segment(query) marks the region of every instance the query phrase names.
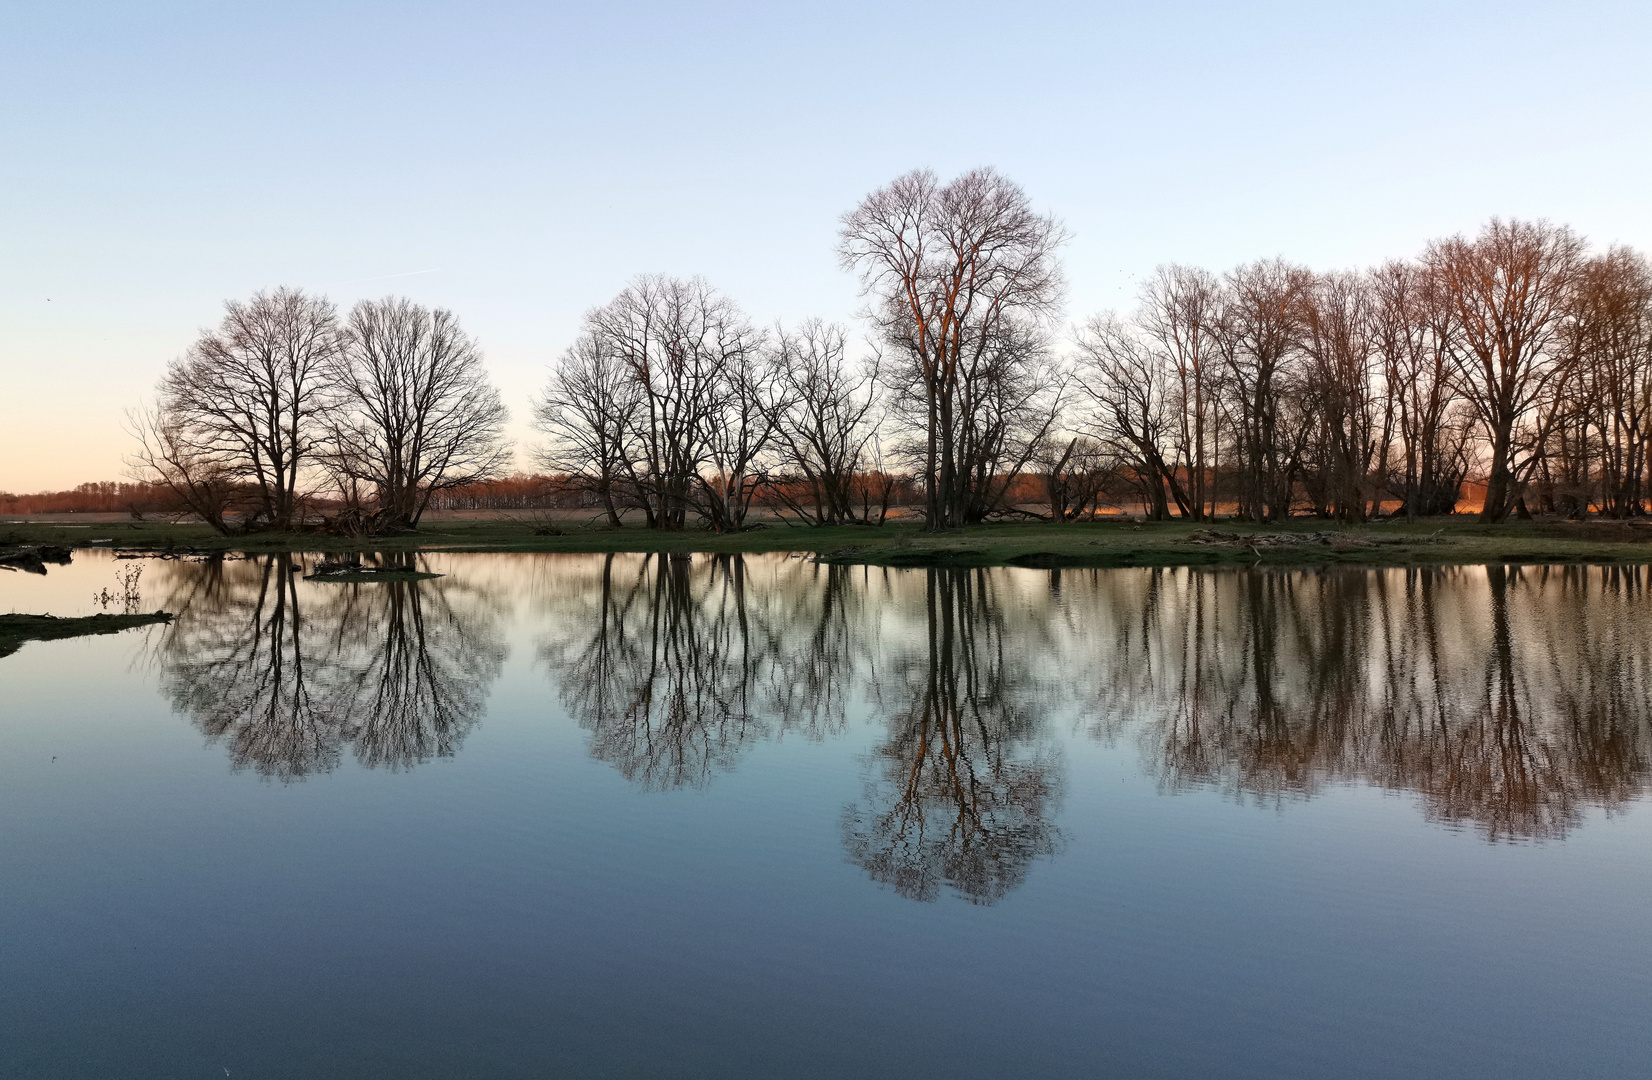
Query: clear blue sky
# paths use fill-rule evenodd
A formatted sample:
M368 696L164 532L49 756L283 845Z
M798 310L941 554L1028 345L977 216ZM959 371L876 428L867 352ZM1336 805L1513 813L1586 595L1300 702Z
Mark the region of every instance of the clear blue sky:
M856 289L832 257L837 218L872 188L917 165L949 175L980 163L998 166L1071 227L1069 317L1130 304L1137 282L1162 261L1191 261L1216 269L1278 253L1320 268L1366 265L1501 214L1565 220L1596 242L1652 246L1652 3L1106 3L934 4L84 3L14 0L0 8L0 490L29 491L121 475L122 416L228 298L284 283L326 290L343 304L393 290L453 308L482 342L523 434L527 399L588 309L643 270L705 275L760 320L852 316Z

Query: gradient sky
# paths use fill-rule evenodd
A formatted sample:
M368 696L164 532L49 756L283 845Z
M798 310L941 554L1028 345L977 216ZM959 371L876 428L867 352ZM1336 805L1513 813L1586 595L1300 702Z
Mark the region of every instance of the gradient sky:
M13 0L0 8L0 490L33 491L122 476L123 416L229 298L287 283L325 291L342 305L393 291L454 309L482 343L523 439L528 398L587 310L641 271L704 275L759 320L853 316L857 290L832 255L837 219L866 193L913 166L949 176L980 163L998 166L1068 224L1069 318L1131 304L1138 282L1162 261L1194 262L1216 269L1278 253L1320 268L1367 265L1502 214L1568 221L1593 241L1652 248L1652 3L609 3L85 3Z

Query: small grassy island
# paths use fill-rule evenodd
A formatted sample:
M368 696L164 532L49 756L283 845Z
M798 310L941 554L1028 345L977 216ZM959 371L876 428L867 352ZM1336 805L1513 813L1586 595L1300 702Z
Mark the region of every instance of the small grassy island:
M37 640L54 640L91 635L110 634L140 626L170 622L173 617L170 613L157 611L145 614L99 614L83 617L55 617L48 615L18 614L0 614L0 658L16 652L25 642Z

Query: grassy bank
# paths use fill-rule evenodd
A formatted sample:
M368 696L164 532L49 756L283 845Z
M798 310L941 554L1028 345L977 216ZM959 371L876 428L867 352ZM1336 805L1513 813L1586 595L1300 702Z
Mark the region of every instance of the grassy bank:
M171 621L172 615L162 612L146 614L121 615L101 614L85 617L58 618L47 615L17 614L0 614L0 658L16 652L25 642L36 640L53 640L92 635L116 633L133 627Z
M1163 565L1404 565L1461 563L1652 562L1652 527L1612 522L1516 522L1485 526L1468 519L1438 519L1424 523L1384 522L1350 528L1312 519L1260 527L1226 522L1210 525L1101 521L1059 525L1033 522L984 525L939 535L926 534L915 524L862 527L806 528L775 524L728 536L701 531L663 532L636 527L613 529L566 522L556 526L504 519L434 523L413 534L367 540L307 533L220 537L201 525L135 522L87 527L37 523L0 525L0 545L31 543L152 552L299 551L331 553L433 551L466 552L806 552L837 562L899 566L939 565L1118 566Z

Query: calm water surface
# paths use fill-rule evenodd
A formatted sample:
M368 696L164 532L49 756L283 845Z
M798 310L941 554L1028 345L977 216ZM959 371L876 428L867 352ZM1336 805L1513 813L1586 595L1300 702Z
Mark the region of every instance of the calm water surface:
M143 608L178 612L173 626L25 647L0 661L0 1077L1629 1077L1652 1071L1652 701L1648 571L1590 568L1351 571L877 571L779 557L429 556L423 583L345 585L306 580L307 557L125 563L94 552L44 576L0 575L0 610L85 614L136 565Z

